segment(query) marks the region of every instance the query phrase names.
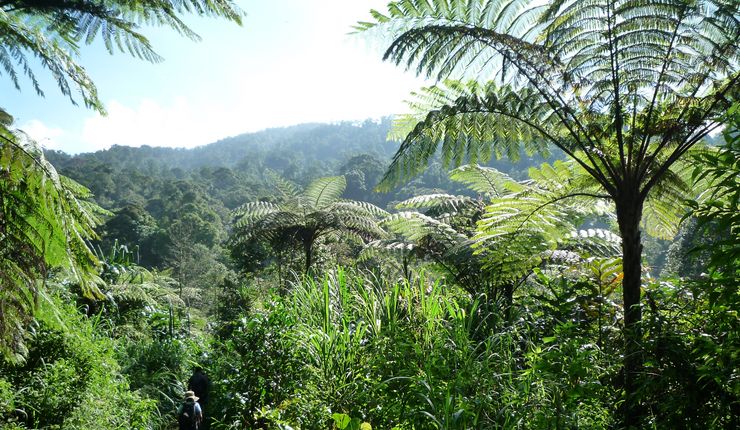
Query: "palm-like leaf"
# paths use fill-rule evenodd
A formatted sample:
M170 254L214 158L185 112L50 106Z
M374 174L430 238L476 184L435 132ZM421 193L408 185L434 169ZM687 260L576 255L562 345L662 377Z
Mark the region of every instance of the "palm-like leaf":
M279 203L259 202L249 202L234 210L235 222L235 230L230 242L234 245L261 239L267 240L276 249L288 246L301 247L305 255L305 270L309 271L312 261L314 243L322 237L330 235L346 236L362 241L367 241L384 236L385 232L378 226L376 220L381 217L386 216L387 212L369 203L340 199L347 184L344 176L320 178L312 182L302 192L282 178L276 177L273 183L278 190L280 199Z
M40 84L33 71L28 57L36 57L42 66L51 73L62 93L76 104L73 94L79 92L85 105L104 113L104 108L98 97L96 88L84 68L77 64L76 59L80 52L79 46L101 39L107 50L112 53L120 51L151 62L161 61L161 57L155 53L147 38L140 31L140 26L166 26L191 39L198 39L197 34L184 23L181 16L194 12L200 15L225 18L240 24L243 14L231 0L206 1L200 0L175 1L165 0L128 1L112 0L97 1L89 0L18 0L3 2L0 6L0 67L16 87L20 88L20 75L27 76L37 94L44 95Z
M22 350L22 340L26 322L32 317L37 297L42 291L42 287L51 268L60 268L70 272L82 285L85 292L90 296L99 295L96 259L87 244L88 240L96 237L94 227L100 223L100 217L107 212L93 204L83 200L91 195L88 190L70 179L57 174L55 170L45 159L38 145L21 132L8 130L5 126L0 126L0 351L8 357Z

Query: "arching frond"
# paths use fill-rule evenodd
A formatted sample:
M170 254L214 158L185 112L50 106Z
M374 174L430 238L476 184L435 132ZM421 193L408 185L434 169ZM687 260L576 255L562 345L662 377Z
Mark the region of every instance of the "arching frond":
M577 252L579 256L587 255L591 257L607 258L611 258L619 256L621 252L621 238L613 232L603 229L595 229L591 228L574 231L560 240L558 248L562 250L572 250Z
M447 224L433 218L417 212L400 212L391 215L383 221L383 225L387 227L391 232L402 235L412 242L419 241L426 237L432 237L436 241L444 244L449 248L463 242L467 242L468 238L465 235L458 232Z
M257 201L255 202L248 202L236 208L233 213L237 219L236 224L237 228L241 227L248 223L252 222L274 212L279 211L279 206L270 202Z
M387 216L388 212L377 206L367 202L348 200L341 200L334 203L330 206L330 210L334 210L345 213L351 213L377 217L381 218Z
M204 16L224 18L240 24L244 13L230 0L205 1L201 0L173 1L167 0L148 1L92 0L18 0L3 3L0 7L0 67L16 88L20 88L20 77L25 76L39 95L44 95L40 84L32 69L35 63L31 58L37 59L42 67L49 71L63 94L75 104L74 94L79 93L85 105L100 112L105 112L102 102L98 98L97 89L83 67L76 63L81 45L100 40L110 53L123 52L147 61L158 62L163 60L153 49L149 41L140 31L141 26L166 26L187 37L197 40L198 36L182 19L185 14L194 13Z
M265 173L269 180L271 185L276 188L279 193L279 197L284 200L292 199L298 196L300 192L300 188L295 184L287 180L275 172L268 169Z
M94 227L100 224L101 216L108 213L91 202L83 201L91 195L88 190L70 179L58 175L55 169L45 159L39 146L23 133L0 126L0 352L9 357L19 358L15 354L22 351L22 342L27 323L33 314L37 298L43 291L43 285L51 269L56 268L67 272L82 285L84 292L90 296L99 296L96 258L89 248L87 241L96 237Z
M603 215L603 202L608 196L599 194L599 187L590 176L583 173L575 163L558 161L551 165L543 164L539 169L531 168L529 174L531 179L523 183L522 191L494 199L490 202L482 219L479 223L479 231L475 238L475 246L479 249L487 251L488 264L498 270L507 270L509 276L521 276L523 270L537 265L545 251L558 249L558 245L572 238L569 233L589 215Z
M396 204L396 209L417 209L430 208L434 207L457 212L462 208L473 206L477 206L476 201L469 197L438 193L436 194L432 194L417 196L408 199Z
M500 158L505 156L514 160L519 158L523 147L527 153L548 153L547 145L560 136L560 129L552 110L536 91L515 92L511 87L500 87L492 83L482 87L474 82L463 83L455 81L447 81L442 85L423 89L410 104L415 114L397 119L391 136L402 136L403 141L384 177L376 189L386 191L403 181L411 178L424 169L428 161L440 150L442 154L444 165L457 167L465 163L487 162L492 157ZM411 125L411 129L404 128Z
M346 187L346 179L342 176L336 176L332 177L323 177L315 180L309 184L301 196L305 197L313 208L324 208L338 200L343 193Z
M701 154L715 152L711 149L701 146L697 146L686 152L691 158L679 160L668 169L655 184L652 192L645 201L641 226L648 235L666 240L672 239L677 233L681 221L689 211L686 200L692 198L700 202L706 197L706 192L710 186L705 180L692 181L692 174L694 170L694 164L689 160Z
M454 169L450 174L450 178L455 181L463 183L469 188L489 198L497 197L510 192L518 192L523 189L520 185L505 174L493 168L476 165L466 165Z
M368 242L363 249L358 257L359 262L366 261L376 257L382 253L385 254L389 253L395 255L403 257L408 253L414 250L415 246L411 243L392 239L388 239L384 240L376 240Z
M337 221L338 230L345 231L353 233L364 240L372 240L372 239L386 236L386 232L381 228L378 225L375 219L360 215L354 215L348 214L340 217Z

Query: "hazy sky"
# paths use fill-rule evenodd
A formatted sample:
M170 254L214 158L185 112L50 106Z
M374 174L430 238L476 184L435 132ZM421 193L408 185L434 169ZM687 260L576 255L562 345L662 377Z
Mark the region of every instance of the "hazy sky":
M45 98L36 96L28 81L21 81L22 91L17 91L0 75L0 92L3 96L2 107L15 116L16 124L47 147L74 153L98 150L115 144L190 147L206 144L224 137L271 127L316 121L361 120L401 112L409 92L421 86L423 81L382 60L382 45L362 36L348 35L354 22L368 18L370 8L383 9L388 0L240 0L239 4L248 13L242 27L222 21L194 18L187 20L204 40L193 42L165 29L146 31L157 52L166 59L163 63L151 64L123 54L109 55L98 45L84 48L79 61L93 78L109 114L103 117L81 106L74 106L62 96L48 74L36 67L46 94Z

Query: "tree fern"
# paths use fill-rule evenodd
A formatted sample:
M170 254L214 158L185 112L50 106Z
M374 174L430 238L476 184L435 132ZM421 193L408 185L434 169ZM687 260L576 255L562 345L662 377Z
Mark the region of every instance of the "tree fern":
M571 255L579 261L584 256L613 257L621 244L617 235L600 229L575 230L586 218L605 216L609 208L604 196L597 194L598 188L574 163L558 161L552 165L544 164L538 169L530 169L530 180L516 182L492 169L478 166L464 166L451 172L451 178L465 183L476 191L487 192L490 197L496 187L506 193L490 200L478 200L467 197L436 194L414 197L398 204L396 208L408 210L388 216L382 224L399 238L373 242L368 257L384 250L391 253L405 255L406 249L413 249L416 256L433 261L451 276L451 280L467 289L473 296L485 292L494 300L502 294L504 288L510 289L530 274L533 269L552 260L553 256ZM594 193L585 192L589 186ZM422 213L407 209L425 210Z
M45 160L39 146L22 133L0 126L0 349L6 357L20 357L14 354L23 352L22 341L28 321L32 317L36 302L52 269L63 269L81 284L85 293L90 296L99 295L96 259L87 244L88 240L96 237L93 228L100 223L100 217L107 212L85 199L91 196L87 189L68 178L58 175L55 169Z
M361 241L369 241L383 236L384 232L377 224L376 220L386 215L385 211L369 203L340 199L347 184L343 176L319 178L313 181L301 193L291 184L281 178L274 178L273 183L279 192L279 203L249 202L234 210L235 230L230 240L233 246L256 240L266 240L276 249L286 246L297 246L304 252L305 272L309 271L313 261L314 245L320 238L331 235L351 237Z
M447 163L460 165L466 157L474 161L482 154L500 152L516 154L523 145L546 142L560 148L592 178L613 201L623 246L623 298L625 309L625 427L640 427L643 413L636 395L641 363L640 339L641 251L640 225L648 197L680 159L707 134L720 126L720 119L740 90L740 4L735 0L668 0L657 2L645 0L555 0L551 1L477 0L461 2L442 0L403 0L389 3L387 14L373 12L373 23L360 23L358 30L389 33L392 40L384 57L422 74L442 79L474 80L474 84L439 85L428 91L434 106L417 111L417 121L403 121L410 127L380 187L384 190L420 172L439 147ZM651 209L647 218L663 225L670 219L655 217ZM497 126L506 120L511 124L507 129ZM667 235L665 227L655 231Z

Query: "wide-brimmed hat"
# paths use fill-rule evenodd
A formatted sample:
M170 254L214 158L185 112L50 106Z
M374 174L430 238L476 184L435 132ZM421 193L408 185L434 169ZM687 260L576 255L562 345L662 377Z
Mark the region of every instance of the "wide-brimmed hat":
M199 401L199 397L195 396L195 395L194 391L186 391L184 395L184 398L187 399L191 398L195 401Z

